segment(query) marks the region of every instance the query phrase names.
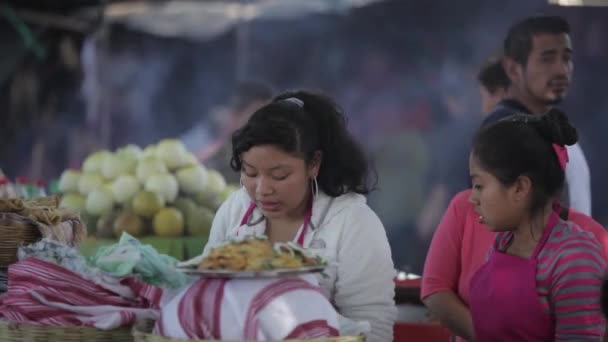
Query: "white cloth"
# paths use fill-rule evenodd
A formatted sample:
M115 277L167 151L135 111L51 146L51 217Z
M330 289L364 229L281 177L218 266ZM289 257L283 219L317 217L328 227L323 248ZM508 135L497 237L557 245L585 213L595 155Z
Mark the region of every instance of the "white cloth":
M304 247L328 260L329 266L325 272L328 277L319 277L320 287L342 316L357 321L368 321L371 325L371 332L367 337L370 342L383 341L392 341L393 326L397 313L394 301L394 282L395 272L391 257L391 252L383 225L377 216L366 203L365 196L351 193L334 198L319 192L313 204L311 223L311 229L305 237ZM213 223L208 243L205 247L203 255L228 238L235 236L241 221L251 202L246 190L242 189L233 194L218 210ZM250 222L255 223L262 219L261 211L255 209Z
M591 217L592 206L592 202L590 173L586 158L579 144L576 144L571 146L567 146L569 161L567 164L565 172L569 202L569 207L574 209Z
M275 341L289 339L337 336L339 328L337 312L322 294L315 277L310 274L302 277L262 279L202 279L187 287L162 309L161 316L155 328L155 333L169 338Z

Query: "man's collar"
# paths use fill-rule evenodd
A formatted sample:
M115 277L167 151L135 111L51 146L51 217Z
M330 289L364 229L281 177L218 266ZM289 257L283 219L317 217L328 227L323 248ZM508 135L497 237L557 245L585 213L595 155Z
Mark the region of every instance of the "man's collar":
M514 99L508 98L500 101L498 105L499 107L503 107L511 109L519 113L528 114L534 114L527 107L520 102Z

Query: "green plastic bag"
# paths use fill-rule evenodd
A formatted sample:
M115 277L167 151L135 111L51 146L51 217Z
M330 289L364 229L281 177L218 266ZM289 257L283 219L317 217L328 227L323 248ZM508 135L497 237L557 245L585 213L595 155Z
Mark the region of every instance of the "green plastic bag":
M189 278L185 275L174 268L178 260L166 255L160 254L152 246L143 244L137 239L128 234L123 232L123 233L118 243L113 245L100 247L95 255L91 258L91 263L95 266L115 276L120 277L132 275L137 275L143 281L156 286L175 289L183 286L189 283Z

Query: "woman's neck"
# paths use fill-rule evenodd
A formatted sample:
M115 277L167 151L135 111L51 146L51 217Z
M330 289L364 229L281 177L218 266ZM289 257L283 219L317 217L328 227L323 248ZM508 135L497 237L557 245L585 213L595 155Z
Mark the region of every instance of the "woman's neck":
M543 235L553 211L552 205L549 204L535 214L525 218L513 232L513 240L508 249L509 254L517 255L523 257L529 257L533 254L536 247Z
M309 206L313 205L312 204L311 201L313 200L310 191L305 197L301 203L294 209L286 213L285 218L284 216L283 220L288 221L292 220L297 221L301 220L306 216Z
M307 211L311 200L311 196L306 196L305 200L296 208L282 217L268 218L266 220L266 234L269 238L271 242L285 242L294 240L295 236L306 219Z

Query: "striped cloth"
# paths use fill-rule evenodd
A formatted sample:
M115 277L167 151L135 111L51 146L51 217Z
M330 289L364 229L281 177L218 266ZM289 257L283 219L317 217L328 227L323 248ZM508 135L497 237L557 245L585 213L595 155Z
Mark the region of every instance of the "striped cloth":
M179 291L173 292L144 283L133 277L126 278L117 285L107 286L96 284L61 266L36 258L27 258L9 267L8 274L8 292L0 296L0 318L15 322L59 326L90 326L106 330L130 326L140 320L157 320L155 331L163 336L181 338L209 338L243 340L281 340L289 338L312 338L339 335L337 312L323 295L314 276L309 275L298 278L243 280L202 279Z
M34 258L28 258L8 267L8 291L0 297L0 318L15 322L59 326L76 326L85 325L107 330L128 326L142 319L158 319L160 312L159 308L170 295L159 288L144 283L135 278L125 278L120 284L122 291L114 291L96 284L58 265ZM131 293L132 297L124 297L124 293ZM116 293L120 292L123 296Z
M161 317L155 328L156 334L172 338L195 339L250 340L276 340L338 336L339 328L337 312L323 295L315 277L309 275L295 278L263 279L201 279L186 288L162 308Z
M561 221L554 227L544 247L539 253L536 279L539 298L545 309L555 317L555 332L556 340L580 341L604 335L606 322L601 313L600 304L601 285L606 271L607 264L602 247L592 233L583 230L571 221ZM512 232L497 234L497 248L502 251L506 250L513 238Z

